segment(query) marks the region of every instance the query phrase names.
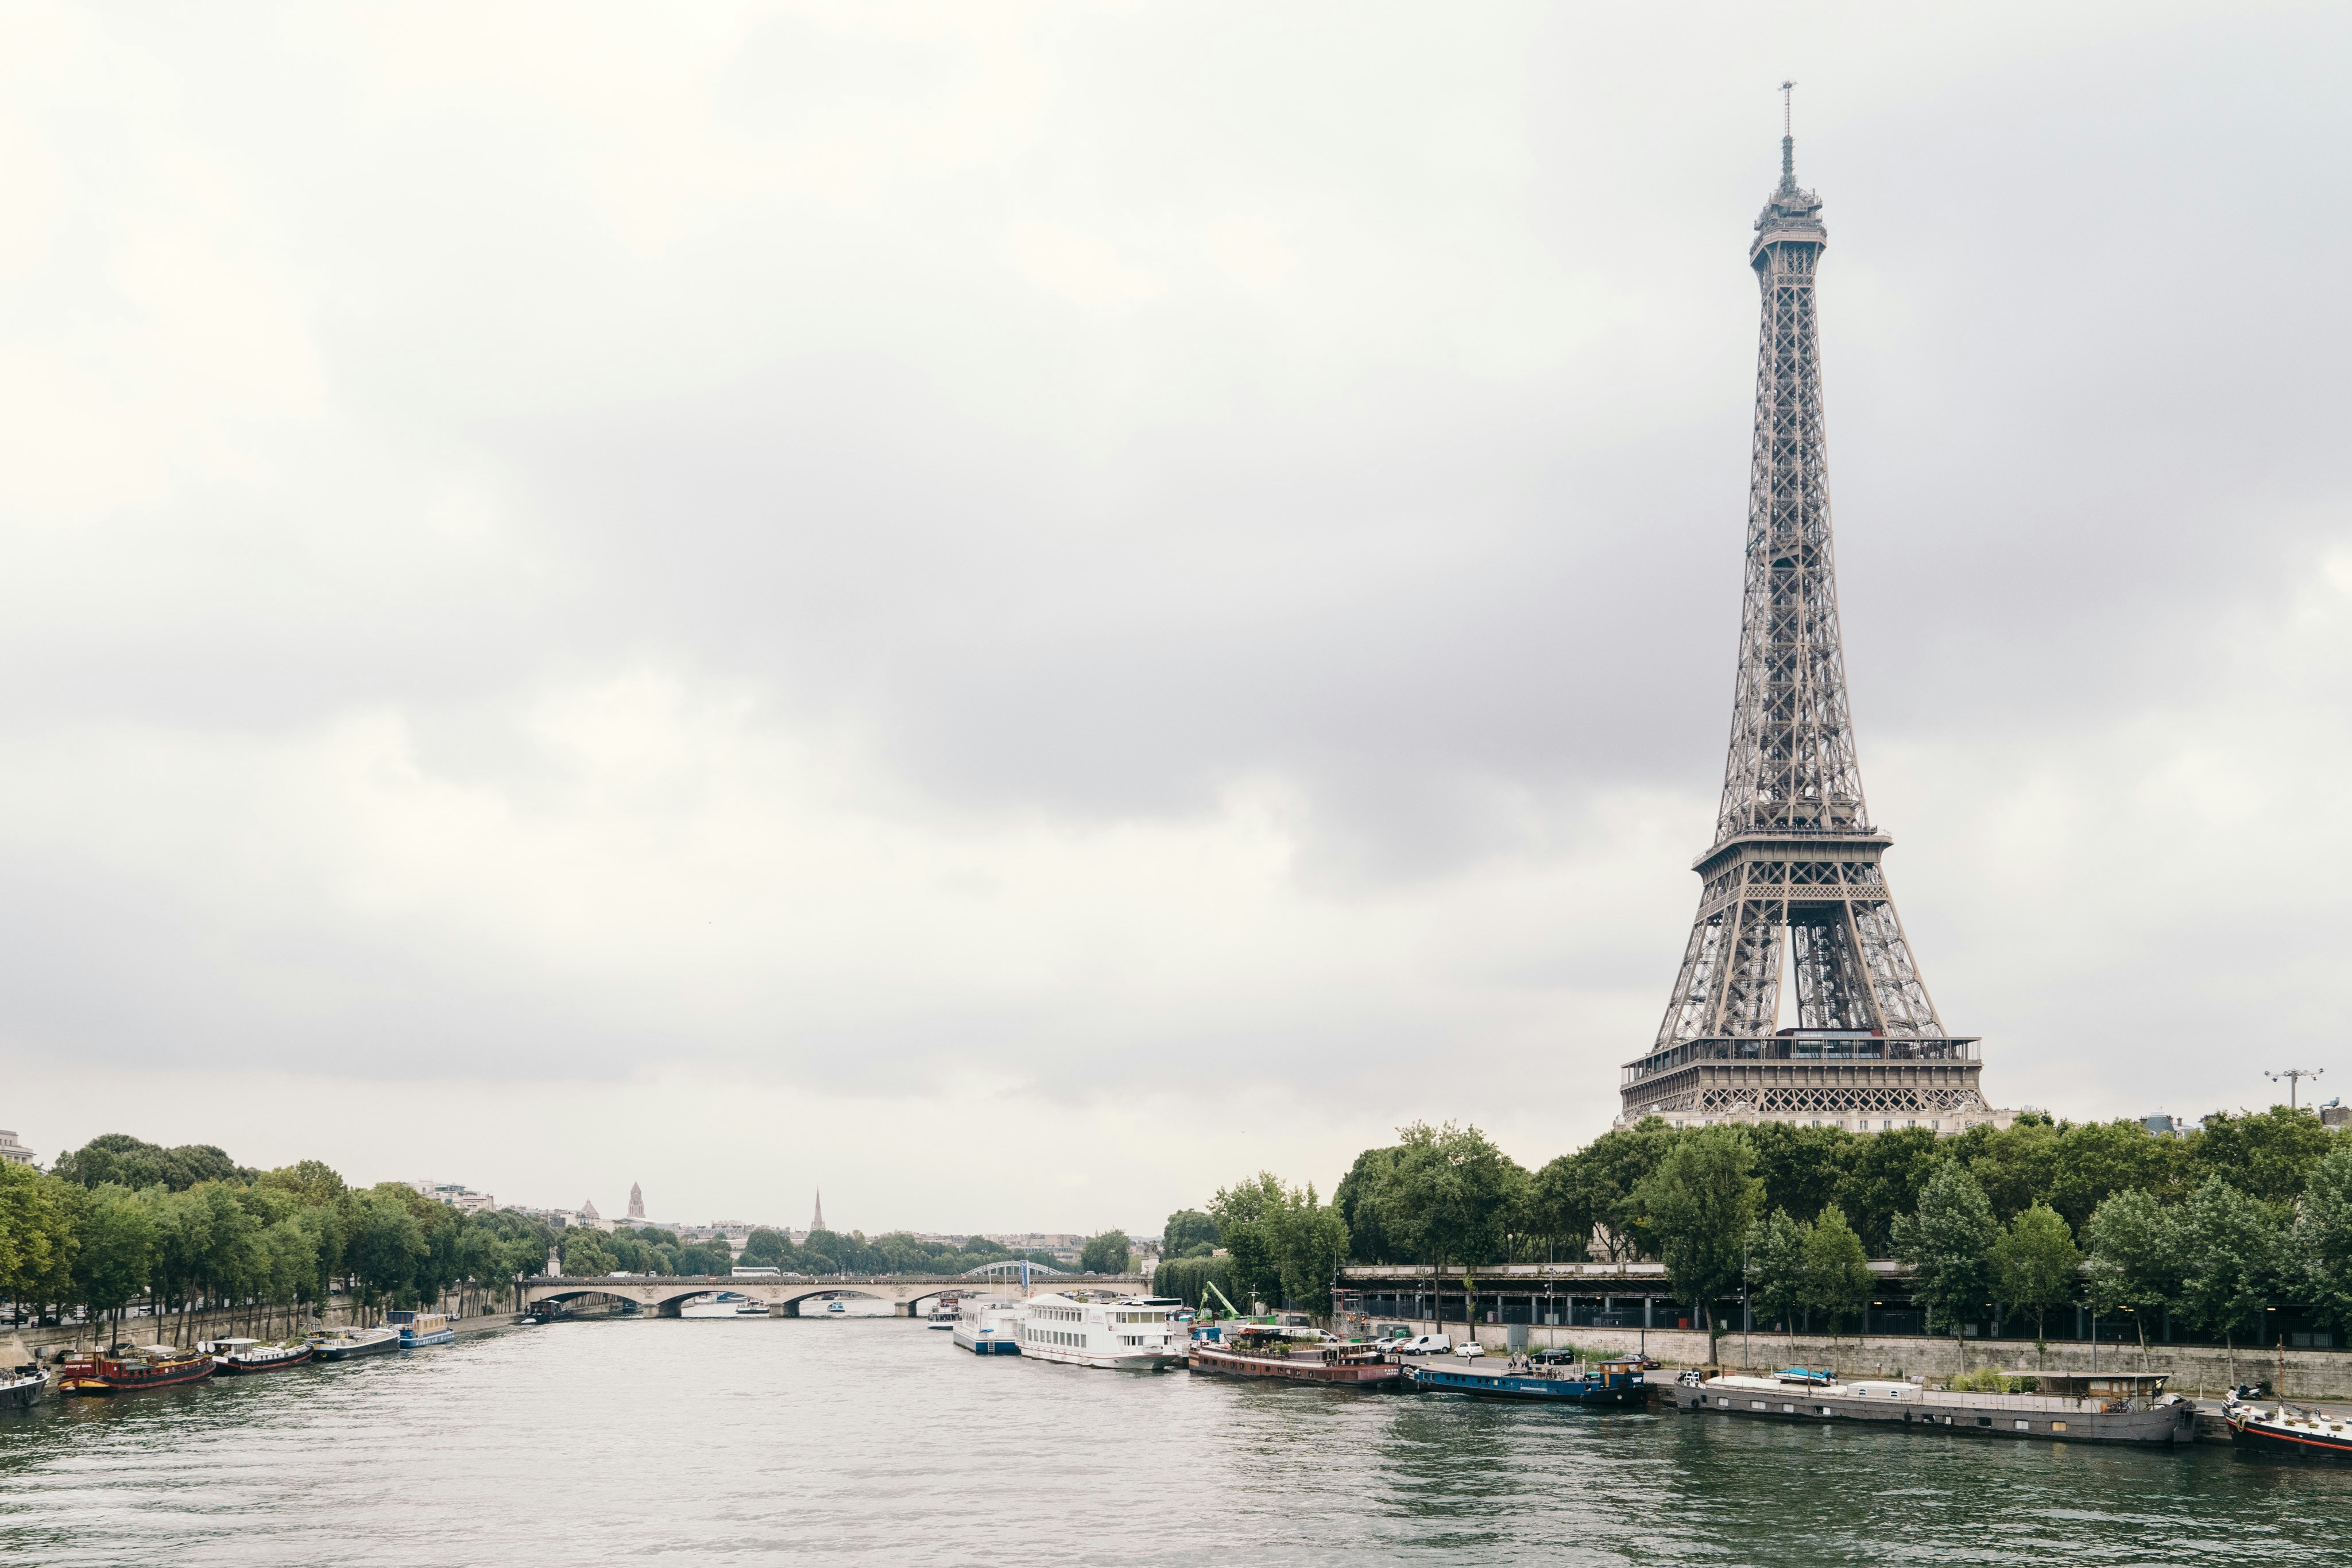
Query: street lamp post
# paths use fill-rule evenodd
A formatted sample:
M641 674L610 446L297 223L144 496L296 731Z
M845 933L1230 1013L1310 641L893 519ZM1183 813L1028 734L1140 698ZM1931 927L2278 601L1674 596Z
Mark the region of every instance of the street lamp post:
M2297 1109L2299 1081L2305 1078L2315 1079L2324 1074L2325 1069L2292 1069L2276 1071L2265 1071L2265 1077L2274 1082L2284 1080L2290 1083L2290 1110Z

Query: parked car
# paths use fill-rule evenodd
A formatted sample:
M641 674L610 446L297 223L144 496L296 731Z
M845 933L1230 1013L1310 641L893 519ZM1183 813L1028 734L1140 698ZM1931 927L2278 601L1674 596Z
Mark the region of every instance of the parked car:
M1394 1354L1408 1355L1443 1354L1453 1348L1450 1336L1444 1333L1425 1333L1392 1342L1387 1348Z
M1474 1340L1454 1348L1454 1354L1460 1357L1468 1358L1483 1357L1486 1354L1483 1345Z

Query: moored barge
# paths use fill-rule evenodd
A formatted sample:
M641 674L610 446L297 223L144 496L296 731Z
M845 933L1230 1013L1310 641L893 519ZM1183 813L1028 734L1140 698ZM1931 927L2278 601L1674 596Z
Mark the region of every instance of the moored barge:
M1316 1330L1276 1325L1249 1325L1230 1330L1222 1340L1195 1339L1188 1349L1186 1363L1192 1371L1232 1376L1370 1388L1399 1388L1405 1370L1378 1345L1339 1341Z
M405 1350L454 1343L455 1333L446 1315L402 1310L385 1313L385 1322L397 1330L399 1347Z
M268 1343L248 1338L231 1338L210 1341L198 1347L215 1355L221 1375L241 1375L284 1369L310 1363L314 1357L314 1347L307 1342L290 1345Z
M2261 1403L2247 1398L2242 1389L2224 1403L2224 1416L2234 1443L2252 1450L2305 1461L2352 1463L2352 1425L2341 1415L2291 1404L2282 1399Z
M2037 1384L2032 1394L1984 1394L1929 1388L1916 1381L1818 1382L1818 1373L1770 1375L1724 1375L1699 1381L1689 1375L1666 1389L1669 1400L1680 1410L1790 1421L1853 1421L1975 1436L2130 1444L2180 1445L2195 1441L2195 1403L2164 1392L2165 1375L2018 1373L2010 1375Z
M1537 1363L1490 1368L1432 1362L1403 1368L1406 1383L1416 1392L1453 1393L1482 1397L1561 1404L1595 1408L1639 1407L1646 1404L1647 1393L1638 1357L1596 1362L1589 1372L1565 1372L1557 1366Z
M371 1354L393 1352L402 1347L398 1330L391 1327L347 1328L319 1331L309 1337L317 1361L332 1363Z
M217 1364L211 1355L157 1343L110 1355L88 1352L68 1356L60 1364L60 1395L110 1395L194 1382L213 1375Z

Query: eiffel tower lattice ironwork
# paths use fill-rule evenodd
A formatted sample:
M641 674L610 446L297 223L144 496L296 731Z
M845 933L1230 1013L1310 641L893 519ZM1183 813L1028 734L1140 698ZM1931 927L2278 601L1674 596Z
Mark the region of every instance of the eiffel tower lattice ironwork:
M1623 1122L1657 1113L1676 1123L1755 1118L1844 1125L1861 1131L1916 1124L1947 1133L1994 1116L1979 1092L1978 1040L1948 1033L1919 975L1880 863L1890 839L1871 824L1861 783L1845 680L1835 591L1815 285L1826 238L1819 198L1795 183L1792 136L1783 134L1781 178L1758 221L1749 259L1761 288L1761 313L1740 645L1733 720L1715 845L1693 865L1704 882L1700 905L1654 1046L1623 1071ZM1791 967L1795 1022L1780 1026L1784 962Z

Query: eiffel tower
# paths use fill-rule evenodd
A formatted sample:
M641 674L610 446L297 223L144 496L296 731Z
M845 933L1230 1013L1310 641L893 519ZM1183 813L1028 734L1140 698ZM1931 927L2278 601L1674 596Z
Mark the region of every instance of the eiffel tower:
M1732 727L1715 844L1693 864L1703 882L1701 900L1672 996L1651 1051L1623 1069L1622 1125L1655 1113L1675 1124L1776 1120L1874 1132L1914 1124L1947 1133L2010 1116L1990 1110L1979 1091L1979 1040L1948 1033L1921 979L1880 863L1891 839L1871 823L1861 784L1845 681L1835 591L1815 283L1826 240L1819 197L1796 184L1790 129L1784 124L1780 180L1759 216L1748 257L1761 287L1761 316L1740 644ZM1794 1024L1780 1024L1784 962L1793 965Z

